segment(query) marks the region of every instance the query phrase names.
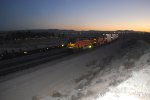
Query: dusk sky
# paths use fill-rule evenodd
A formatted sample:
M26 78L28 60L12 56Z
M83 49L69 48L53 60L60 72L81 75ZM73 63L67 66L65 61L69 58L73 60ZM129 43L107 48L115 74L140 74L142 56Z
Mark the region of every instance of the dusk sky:
M130 30L145 31L149 31L150 33L150 0L0 0L0 30L12 30L33 29L64 29L85 30L126 30L124 29Z

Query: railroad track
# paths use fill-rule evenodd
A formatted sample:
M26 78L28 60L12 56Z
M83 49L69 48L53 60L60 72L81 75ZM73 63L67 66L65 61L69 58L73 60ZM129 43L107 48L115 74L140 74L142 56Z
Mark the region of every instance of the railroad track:
M12 73L23 70L28 69L40 64L50 61L61 58L65 56L73 54L70 52L68 52L68 49L64 48L60 49L54 51L50 51L42 53L31 55L26 56L26 57L11 59L5 61L1 61L0 64L0 77L3 76L5 76Z

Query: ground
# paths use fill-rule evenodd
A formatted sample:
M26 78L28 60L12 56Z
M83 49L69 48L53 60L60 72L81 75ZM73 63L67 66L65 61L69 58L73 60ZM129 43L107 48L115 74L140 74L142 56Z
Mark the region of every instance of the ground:
M24 74L6 81L0 83L0 99L3 100L62 100L119 100L124 100L128 99L133 100L147 100L150 96L150 49L149 45L150 45L147 41L141 40L135 40L118 40L113 43L108 45L81 55L75 56L73 57L71 56L64 58L56 63L49 62L41 65L37 67L38 69L27 74Z

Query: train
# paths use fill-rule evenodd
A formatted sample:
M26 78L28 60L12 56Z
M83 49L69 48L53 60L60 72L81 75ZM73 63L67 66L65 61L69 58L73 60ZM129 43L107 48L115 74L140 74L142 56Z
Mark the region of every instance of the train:
M86 39L80 40L78 39L74 42L70 42L67 44L67 48L72 49L88 49L99 46L109 43L117 39L118 38L118 34L103 34L102 36L93 38L91 39Z

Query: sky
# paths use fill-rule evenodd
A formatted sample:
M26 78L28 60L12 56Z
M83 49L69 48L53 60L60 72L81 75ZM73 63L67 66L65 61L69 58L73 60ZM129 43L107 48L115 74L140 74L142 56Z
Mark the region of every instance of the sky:
M150 0L0 0L0 30L8 30L41 29L63 29L84 30L130 30L145 31L149 31L150 33Z

